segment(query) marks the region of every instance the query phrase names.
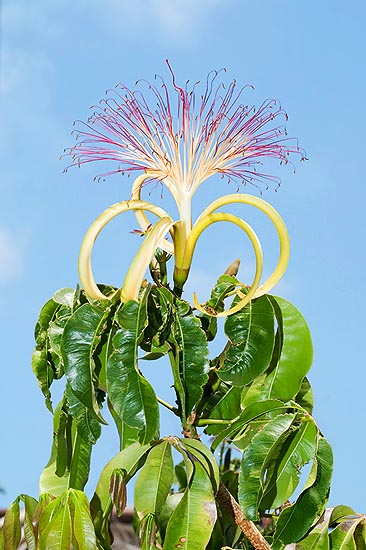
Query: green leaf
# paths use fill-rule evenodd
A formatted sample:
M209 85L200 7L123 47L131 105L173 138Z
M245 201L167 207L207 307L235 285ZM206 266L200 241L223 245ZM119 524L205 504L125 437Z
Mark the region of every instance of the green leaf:
M329 525L332 525L341 521L341 520L350 516L356 516L355 512L351 507L343 505L339 505L331 509L331 514L329 520Z
M149 453L136 481L134 504L137 513L140 520L145 516L150 513L157 515L160 514L162 508L171 489L174 479L174 466L172 458L171 446L168 440L163 440L153 447Z
M250 423L270 413L280 414L280 412L289 408L287 405L278 400L268 400L266 401L259 401L258 403L254 403L245 408L237 419L219 433L216 437L211 446L212 450L215 450L223 440L234 438L240 432Z
M316 525L308 535L308 536L296 544L296 550L329 550L329 539L328 534L329 526L328 521L323 521Z
M75 550L96 550L96 540L94 528L90 514L88 500L85 494L80 491L70 490L69 495L69 507L71 512L73 527L73 541Z
M296 309L294 305L280 297L270 296L270 299L273 305L278 324L281 342L281 351L279 360L269 378L270 384L270 392L269 396L287 401L293 399L299 392L304 377L310 369L312 361L313 353L310 331L301 313Z
M40 477L40 493L48 492L55 496L61 495L67 488L83 489L88 479L92 444L81 438L78 432L76 421L67 416L63 409L63 401L61 401L55 411L53 427L54 435L51 456Z
M94 496L91 503L92 504L100 506L102 510L106 510L111 503L110 496L110 480L114 470L119 469L126 471L126 483L128 482L140 466L146 454L151 447L148 444L143 446L136 442L120 452L116 456L112 458L104 468L99 479Z
M314 403L314 398L312 389L309 380L305 377L302 382L300 389L296 396L294 397L294 401L300 405L303 408L310 414L312 414Z
M26 542L28 550L37 550L36 531L36 525L38 513L38 503L36 499L27 495L21 495L20 498L24 503L24 535Z
M311 418L305 417L299 427L288 436L281 447L279 454L276 460L272 462L266 474L266 479L263 497L260 504L262 509L274 509L278 508L288 500L295 490L299 482L300 476L300 469L306 464L312 460L316 451L316 445L318 430L316 426Z
M10 505L5 514L3 526L4 540L4 546L5 550L15 550L18 546L20 542L21 536L21 526L19 512L20 514L19 505L19 498L18 498Z
M182 498L170 517L167 527L164 543L164 548L168 549L179 548L193 550L205 550L211 536L216 520L217 514L214 496L210 478L205 469L199 462L194 462L194 472L190 486L186 489Z
M185 438L180 440L180 445L184 448L200 462L205 469L211 480L211 482L214 492L217 492L220 481L220 477L219 468L216 460L209 448L204 445L201 441L196 439Z
M239 281L234 277L225 274L220 276L212 290L210 298L205 305L217 312L222 312L224 309L224 301L226 297L232 293L237 286L240 285ZM217 318L213 316L208 316L199 312L198 317L207 336L208 342L215 338L217 331Z
M173 319L171 336L169 340L173 348L173 368L174 384L181 406L184 420L188 417L203 394L203 388L208 379L208 356L209 352L205 334L201 327L199 320L192 314L189 303L176 299L176 307L173 311Z
M212 420L217 419L221 421L227 419L229 424L236 418L239 416L242 411L240 403L241 401L241 396L242 388L235 386L228 387L227 385L221 384L219 391L221 390L221 386L224 386L224 390L221 397L212 408L207 417ZM223 427L222 425L208 425L205 429L205 433L211 435L215 435L221 431Z
M84 304L75 311L68 321L64 329L62 344L62 352L66 376L71 390L80 402L86 406L95 416L101 423L106 423L101 415L97 399L94 385L95 369L95 363L93 354L100 337L99 332L104 321L103 310L95 306L88 304Z
M108 398L108 407L113 418L118 432L120 443L120 450L124 449L128 446L134 443L139 441L139 430L136 428L132 428L125 423L116 412Z
M263 494L264 484L264 466L269 460L284 433L289 429L296 416L295 414L283 414L269 421L260 432L255 435L250 443L243 453L241 467L239 475L239 480L238 497L240 505L246 518L250 520L256 520L259 518L258 513L258 505Z
M44 529L40 529L40 550L70 550L72 542L72 527L70 510L67 501L67 493L63 493L54 503L49 504L42 514L48 514L48 508L51 507L51 513Z
M138 369L138 346L143 336L143 332L147 322L146 297L146 292L140 303L132 301L127 302L117 316L118 321L122 330L113 337L113 351L108 360L107 367L107 385L109 398L116 413L128 427L139 429L141 445L149 442L157 436L159 424L159 412L157 399L153 389L150 384L140 373Z
M75 395L72 391L68 383L67 382L65 392L65 397L67 404L67 409L70 414L75 420L79 436L86 442L94 445L101 435L101 427L100 423L95 416ZM99 391L96 395L99 402Z
M322 515L328 498L333 465L333 457L331 447L325 438L319 436L316 458L314 462L314 467L310 473L311 485L307 483L304 489L294 504L284 509L279 516L273 542L273 550L279 550L283 544L288 544L292 542L296 542L303 538L317 519ZM315 473L315 480L313 473Z
M357 550L356 545L354 538L355 530L357 526L357 522L346 522L339 525L331 532L329 537L332 550Z
M224 362L217 372L221 379L237 386L245 386L266 370L270 363L274 345L274 314L271 302L266 295L250 302L242 310L228 317L225 323L225 332L231 343L224 355Z

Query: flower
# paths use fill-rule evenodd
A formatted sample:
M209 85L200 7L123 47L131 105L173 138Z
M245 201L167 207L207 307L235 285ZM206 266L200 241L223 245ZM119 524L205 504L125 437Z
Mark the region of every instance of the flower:
M211 176L219 174L229 180L258 186L263 183L273 182L278 185L279 179L262 171L260 167L264 158L277 159L283 164L289 164L291 155L306 159L296 140L287 137L285 126L277 124L277 117L288 119L278 100L265 100L258 109L243 104L243 95L248 86L238 89L236 79L226 86L218 80L223 71L213 71L208 75L203 91L199 93L199 81L190 87L188 81L184 88L178 86L168 59L167 64L172 80L171 90L157 75L155 84L140 80L147 88L147 97L138 90L133 91L121 84L109 91L86 123L78 121L76 145L64 152L72 157L72 166L97 161L112 161L117 163L115 168L99 177L116 173L142 171L132 185L131 199L112 206L106 210L93 222L84 239L79 256L79 271L82 284L91 298L105 299L94 282L91 266L91 253L94 242L101 229L116 215L129 210L134 211L142 230L146 234L144 242L132 263L121 291L122 300L136 299L145 272L158 246L174 256L174 290L179 295L188 276L196 243L202 232L212 224L221 221L228 221L237 225L247 234L254 248L257 264L253 283L245 295L238 290L240 302L219 316L229 314L242 308L249 300L270 290L284 274L289 256L289 244L287 231L281 216L262 199L245 194L227 195L210 204L193 225L191 214L192 197L202 183ZM274 223L280 242L280 257L275 270L265 283L260 284L262 269L262 252L257 235L245 221L231 214L215 211L228 204L238 202L251 205L263 211ZM179 218L176 222L162 209L141 199L141 190L147 181L158 181L169 189L178 207ZM159 220L153 227L146 216L146 210L158 216ZM205 311L195 296L194 300L196 308ZM173 244L163 237L169 230Z
M304 154L295 140L287 137L286 128L275 123L279 117L288 119L278 100L266 99L258 109L243 102L244 91L254 86L245 86L239 89L235 79L227 86L218 80L223 71L211 71L207 77L204 90L199 94L199 81L190 87L186 84L185 88L178 86L169 62L166 60L172 79L172 91L158 75L154 85L144 80L136 82L147 87L146 97L140 90L133 91L121 84L106 92L108 97L100 101L93 114L87 122L78 121L76 131L77 143L66 152L72 157L72 166L97 161L113 161L118 164L113 170L98 177L120 172L148 171L151 177L165 184L175 196L183 192L192 196L202 182L213 175L227 176L229 180L253 184L272 182L279 183L279 179L258 170L263 158L274 158L287 165L291 154L299 155L303 160Z

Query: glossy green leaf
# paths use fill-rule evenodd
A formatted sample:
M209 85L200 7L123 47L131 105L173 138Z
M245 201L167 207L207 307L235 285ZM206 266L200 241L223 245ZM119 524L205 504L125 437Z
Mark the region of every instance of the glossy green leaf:
M68 504L71 512L73 532L73 548L76 550L96 550L96 540L94 528L90 514L88 500L85 494L80 491L70 490L69 495L69 500Z
M314 398L312 389L309 380L305 377L302 382L300 389L296 396L294 397L294 401L300 405L303 408L310 414L312 414L314 403Z
M275 509L280 507L288 500L295 490L299 482L301 468L313 459L316 451L316 445L318 430L311 418L305 417L300 425L296 430L291 432L284 442L275 461L272 461L266 473L266 479L263 496L260 504L262 509Z
M141 519L149 513L157 515L161 512L162 507L171 489L174 479L174 467L171 450L171 445L168 440L163 440L152 448L147 457L146 461L139 474L135 486L135 490L134 505L139 518Z
M199 321L192 313L189 304L183 301L177 299L173 313L172 331L170 341L173 348L173 369L174 383L180 402L184 417L187 418L203 394L203 388L208 379L208 356L209 352L206 338Z
M211 292L211 297L206 303L207 306L217 312L220 312L224 310L224 299L233 292L236 287L240 284L236 278L225 274L220 276ZM217 331L217 318L213 316L209 316L199 312L198 317L207 336L207 340L210 341L215 338Z
M279 414L283 411L289 408L289 407L278 400L269 400L265 401L261 401L252 404L245 408L236 420L226 428L219 432L212 444L211 449L216 450L220 443L226 439L232 439L250 423L270 413L274 413Z
M128 446L134 443L139 441L139 430L136 428L132 428L125 423L116 412L108 399L108 406L116 426L118 432L120 443L120 450L124 449Z
M52 407L50 387L54 379L55 375L53 367L49 360L48 347L49 349L48 336L48 327L56 311L59 306L55 301L51 299L42 307L35 329L35 335L36 345L32 357L32 368L33 372L36 377L41 390L45 398L45 402L48 409L52 412Z
M169 549L180 548L184 550L205 550L210 539L217 516L215 500L210 479L205 469L199 462L194 462L194 472L190 486L186 489L182 498L170 517L167 527L164 543L164 548Z
M113 351L108 360L107 367L107 385L109 398L116 413L129 427L139 429L140 443L143 444L149 442L157 436L159 424L159 412L157 399L153 389L149 382L140 374L138 367L138 345L143 337L143 332L147 323L146 296L139 303L132 301L126 303L118 314L117 318L122 330L113 337Z
M75 311L68 321L64 329L62 343L62 352L67 380L71 390L80 402L86 406L95 416L100 422L105 423L101 415L95 389L95 363L93 355L94 351L99 339L99 331L104 320L103 314L103 310L89 304L84 304Z
M258 506L264 490L264 473L263 468L278 444L280 439L283 435L290 427L295 418L295 414L283 414L269 421L259 433L255 435L243 454L239 478L238 499L244 514L247 519L254 520L258 520Z
M215 457L205 444L203 444L200 440L188 438L184 438L180 440L180 445L188 451L195 459L199 461L206 471L207 475L209 475L214 492L216 493L220 482L220 477L219 468Z
M269 396L287 401L294 398L298 393L301 387L303 379L309 370L312 362L313 352L311 337L309 329L301 313L296 309L294 305L280 297L272 296L270 298L274 307L280 334L281 346L280 358L269 377L270 392Z
M294 504L284 509L281 513L278 520L274 537L273 546L273 550L279 550L283 544L288 544L291 542L296 542L303 538L317 519L322 515L328 498L333 465L333 457L331 448L326 439L320 436L318 441L318 445L316 457L313 468L309 475L310 479L306 484L304 489Z
M50 459L43 471L40 478L40 493L48 492L55 496L62 494L66 489L71 488L82 490L87 482L89 473L91 452L92 444L81 438L78 432L76 421L71 419L70 417L66 418L66 426L63 421L65 418L65 413L63 409L63 402L62 400L55 411L53 427L54 435ZM61 439L60 434L61 430L66 430ZM60 456L61 455L62 463L60 463ZM62 443L61 449L60 442Z
M67 409L70 414L75 420L78 433L84 441L91 444L95 444L98 439L101 435L101 424L95 416L75 395L71 390L69 385L67 382L65 392L65 397L67 404ZM97 400L99 401L99 390L96 393Z
M225 390L222 394L221 397L211 409L208 415L205 410L205 416L211 420L217 419L221 421L227 419L229 424L236 418L239 416L242 411L241 406L241 396L242 388L235 386L229 387L225 385ZM208 425L205 429L205 433L211 435L215 435L223 429L223 426L220 422L220 425Z
M231 343L224 355L224 362L217 372L221 379L237 386L245 386L266 370L269 366L273 351L275 334L274 329L274 314L271 302L266 295L250 302L240 311L228 317L225 323L225 332Z

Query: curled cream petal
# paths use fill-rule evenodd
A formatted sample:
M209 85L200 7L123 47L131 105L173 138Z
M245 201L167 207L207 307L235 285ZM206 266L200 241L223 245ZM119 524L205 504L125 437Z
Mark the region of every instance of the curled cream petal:
M141 189L143 184L145 180L153 175L146 173L137 177L134 182L132 187L131 196L131 200L141 200ZM135 216L141 228L144 232L149 228L151 224L143 210L135 210ZM158 246L168 253L173 255L174 251L174 245L166 239L162 239Z
M91 225L85 235L80 250L78 263L79 275L81 284L89 298L99 300L111 299L111 296L107 297L101 293L96 284L94 278L91 263L91 257L93 246L98 235L108 222L118 215L126 211L147 210L153 213L161 219L169 220L170 224L174 224L172 220L164 210L146 201L134 200L129 201L122 201L111 206L102 212Z
M237 203L247 204L256 207L268 216L275 226L279 238L280 246L280 250L279 259L275 269L268 279L261 285L257 289L253 297L258 297L270 291L281 279L287 268L290 255L290 244L288 232L285 223L277 211L267 202L257 197L247 194L230 194L213 201L200 215L196 223L219 208L228 204Z
M159 220L145 238L143 243L134 258L128 270L121 292L121 299L124 303L130 300L137 300L139 291L147 269L161 240L170 229L174 223L170 218L166 217Z
M219 212L207 215L199 220L194 226L187 240L186 251L182 268L190 266L193 254L198 238L205 229L214 223L221 221L225 221L233 223L242 229L248 236L253 246L256 260L256 269L254 278L252 284L247 293L235 306L225 311L217 313L213 316L220 317L230 315L243 308L253 297L258 287L262 273L263 263L263 255L259 239L251 226L246 222L240 218L232 214ZM212 315L212 313L200 305L197 298L196 293L194 293L193 299L195 307L204 314Z

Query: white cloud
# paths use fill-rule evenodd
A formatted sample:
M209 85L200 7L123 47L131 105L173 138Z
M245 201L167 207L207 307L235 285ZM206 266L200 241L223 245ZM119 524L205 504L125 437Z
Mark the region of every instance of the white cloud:
M193 38L194 33L199 30L202 17L208 18L217 5L219 5L219 0L135 0L111 0L111 4L125 17L132 20L134 24L139 22L144 24L148 23L152 28L155 23L164 33L164 37L173 38L178 42Z
M23 269L21 249L16 237L8 230L0 227L0 284L4 284L14 279L20 277Z

